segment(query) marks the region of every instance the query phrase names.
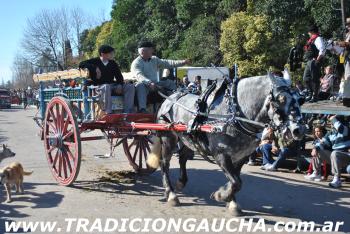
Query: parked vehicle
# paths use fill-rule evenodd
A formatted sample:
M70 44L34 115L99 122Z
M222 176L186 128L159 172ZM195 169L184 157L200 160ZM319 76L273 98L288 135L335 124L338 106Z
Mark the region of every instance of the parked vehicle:
M0 89L0 107L3 108L11 108L11 95L10 91L9 91L6 89Z
M20 97L15 93L11 93L11 104L20 105L21 103Z

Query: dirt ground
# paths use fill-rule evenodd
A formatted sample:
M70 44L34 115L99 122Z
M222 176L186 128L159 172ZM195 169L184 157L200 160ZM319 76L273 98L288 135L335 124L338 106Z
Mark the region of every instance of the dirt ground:
M56 221L62 224L66 218L86 218L91 222L97 218L103 219L112 218L118 219L125 218L172 218L179 219L194 218L198 219L233 218L224 205L210 199L210 194L226 183L226 178L216 165L211 164L199 158L188 162L189 182L183 191L179 193L181 205L177 207L170 207L163 200L163 192L159 170L149 176L138 176L130 172L125 172L131 169L121 147L117 148L114 158L103 159L94 156L108 152L108 143L103 140L82 143L83 155L80 173L74 186L68 187L59 186L54 180L48 167L42 143L37 135L38 129L32 118L36 112L35 108L26 110L18 109L0 110L0 142L8 145L16 153L16 157L1 161L1 167L13 161L20 161L26 170L34 170L33 174L25 178L25 194L13 196L13 202L8 204L0 203L0 233L5 233L5 221ZM327 182L309 182L305 181L302 174L295 174L288 170L276 172L268 172L260 170L258 166L250 166L244 165L242 174L243 188L236 197L244 212L242 219L252 219L255 224L259 218L263 218L268 228L272 228L277 222L302 221L313 221L318 225L322 225L326 221L343 221L344 225L340 229L341 233L350 233L350 182L345 182L343 188L337 190L329 188ZM173 157L171 172L173 181L178 177L178 161ZM0 202L5 201L5 191L1 187L0 194ZM108 172L123 171L125 173L105 174ZM63 229L56 232L65 233ZM249 233L247 230L240 233ZM115 178L110 179L111 175Z

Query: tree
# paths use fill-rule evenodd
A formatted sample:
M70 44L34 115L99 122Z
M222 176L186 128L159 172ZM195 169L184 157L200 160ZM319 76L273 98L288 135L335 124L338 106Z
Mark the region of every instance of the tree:
M188 58L193 61L194 65L203 66L208 66L212 63L217 64L221 64L222 57L219 46L219 36L220 30L217 26L215 19L212 15L211 17L201 17L197 19L189 29L184 32L184 39L180 45L180 49L177 53L177 57L184 58Z
M60 44L61 46L60 39L57 29L61 26L57 20L59 14L55 11L51 10L44 10L33 18L27 20L27 25L25 29L24 35L24 39L22 45L25 51L31 60L36 62L39 57L46 56L46 58L56 65L58 69L63 70L64 68L62 62L59 57L59 53L61 49ZM50 53L48 55L48 49Z
M315 5L315 1L309 0L305 0L305 8L309 11L311 16L313 17L313 21L318 25L323 36L327 38L336 37L342 37L343 28L342 27L341 16L340 5L340 1L329 0L319 1ZM350 4L345 4L346 8L345 11L350 13Z
M94 55L98 56L98 49L101 45L105 44L112 45L113 39L112 37L113 21L108 21L110 22L106 22L102 25L98 34L96 37L95 47L94 51Z
M145 12L145 6L146 0L115 0L113 5L113 9L111 14L114 21L113 26L112 39L113 37L113 46L117 52L115 57L119 64L123 70L129 70L131 61L135 58L137 45L141 39L145 38L144 33L146 31L145 27L147 18L150 16L150 12Z
M81 44L82 46L82 50L84 53L84 57L86 58L90 58L94 56L94 53L96 49L96 41L97 37L101 30L101 26L97 26L97 27L90 30L85 30L82 34L82 40Z
M266 73L270 66L273 53L270 49L274 42L273 39L267 16L263 15L250 15L245 12L238 12L240 13L235 13L229 18L223 22L221 27L222 33L220 43L220 48L224 56L224 61L226 65L231 66L236 63L238 64L239 72L240 76L251 76Z
M67 59L70 55L79 54L80 46L80 37L85 26L84 14L78 7L70 11L64 7L59 9L43 10L34 16L33 18L27 19L27 23L24 32L24 37L22 43L22 45L26 59L30 61L34 64L37 64L43 57L51 63L55 65L58 70L63 70L71 66L71 59ZM73 48L71 43L71 42L73 42Z
M29 86L33 85L34 81L33 80L34 69L32 64L24 58L18 55L17 55L14 60L12 68L12 73L13 75L12 80L15 88L26 88Z

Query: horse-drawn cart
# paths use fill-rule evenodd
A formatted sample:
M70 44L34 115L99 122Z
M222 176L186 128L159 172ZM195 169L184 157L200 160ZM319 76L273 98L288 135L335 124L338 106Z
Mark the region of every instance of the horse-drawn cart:
M148 173L152 171L147 167L146 162L147 156L150 151L150 145L151 141L149 136L150 132L141 130L136 130L131 127L130 123L134 122L141 123L153 123L155 119L154 114L128 114L118 113L101 116L97 116L98 102L98 96L94 95L96 87L83 85L75 87L62 87L60 80L68 78L72 79L83 78L87 75L83 71L75 70L43 74L34 76L35 80L40 82L39 98L40 100L40 115L35 118L36 122L41 126L41 137L44 142L45 149L48 162L53 175L57 182L62 185L69 185L73 183L78 176L81 160L81 153L82 151L81 142L103 139L107 139L110 143L112 149L122 144L126 156L130 164L135 171L139 173ZM93 130L101 130L101 136L85 136L85 133ZM55 82L58 87L52 88L45 88L46 82Z
M82 149L81 142L86 141L105 139L109 141L111 149L111 155L116 147L121 145L130 164L136 172L146 174L154 171L146 163L152 141L152 130L159 131L166 131L170 130L183 131L187 131L187 126L183 124L168 125L155 123L155 114L133 113L129 114L121 113L120 107L115 113L102 115L98 114L99 110L99 98L96 94L97 87L82 84L75 87L63 87L62 82L63 79L80 79L84 81L87 74L84 71L76 70L65 71L34 75L34 80L40 83L39 97L40 103L39 115L34 118L41 129L41 138L44 142L47 160L54 177L59 184L68 186L74 182L78 175L80 166ZM86 133L93 130L101 130L101 136L86 136ZM199 130L210 132L214 131L214 127L203 125ZM55 83L55 88L48 88L44 86L49 82Z

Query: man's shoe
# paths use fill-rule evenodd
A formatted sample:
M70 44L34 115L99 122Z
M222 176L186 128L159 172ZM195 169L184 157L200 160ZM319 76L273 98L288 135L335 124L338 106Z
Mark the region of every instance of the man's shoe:
M293 173L296 173L299 174L303 172L298 168L297 168L293 170Z
M332 182L329 183L329 186L333 188L340 188L342 184L340 179L336 177L334 177Z
M312 103L316 103L318 100L318 99L314 97L308 102Z
M308 175L304 175L304 178L307 179L313 174L306 174Z
M138 113L146 113L144 114L148 113L146 109L143 108L139 110Z
M322 177L318 174L319 173L314 172L313 173L305 176L304 177L306 180L313 181L317 178L317 179Z
M269 163L266 164L260 167L261 170L268 170L266 169L270 167L273 165Z
M266 170L269 171L277 171L277 170L274 165L269 165L271 166L266 167Z

